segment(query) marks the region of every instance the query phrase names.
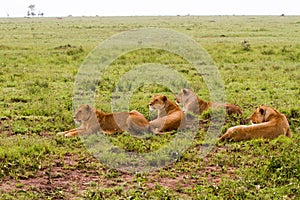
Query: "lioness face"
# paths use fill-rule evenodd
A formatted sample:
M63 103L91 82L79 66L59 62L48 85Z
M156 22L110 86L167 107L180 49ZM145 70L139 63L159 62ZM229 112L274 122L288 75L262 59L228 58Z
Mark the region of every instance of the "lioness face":
M264 122L265 120L266 109L265 106L259 106L253 113L250 117L251 122L254 124L256 124Z
M91 112L92 109L91 108L89 105L81 105L81 107L80 105L76 111L75 115L73 116L75 123L82 123L83 121L87 121L89 119Z
M192 91L188 89L182 89L180 93L176 96L176 103L178 104L182 104L184 105L189 99L193 99L195 98L190 98L194 96Z
M160 110L164 108L166 100L167 100L167 97L163 95L154 95L151 100L149 104L149 109L152 110Z

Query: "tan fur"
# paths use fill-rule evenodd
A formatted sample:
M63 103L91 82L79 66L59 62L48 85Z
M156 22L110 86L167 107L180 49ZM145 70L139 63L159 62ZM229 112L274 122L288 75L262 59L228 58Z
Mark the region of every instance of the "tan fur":
M226 132L220 139L221 141L226 140L230 140L237 141L253 139L258 138L263 138L272 139L277 137L280 135L284 135L291 138L292 134L290 129L289 124L284 114L277 111L273 108L267 106L261 105L256 109L250 117L250 119L253 124L248 126L242 125L229 128Z
M202 113L210 108L215 108L224 106L226 110L227 114L231 115L232 114L242 115L242 111L241 108L233 104L224 104L209 102L207 102L199 98L192 90L188 89L182 89L180 93L177 95L176 100L178 104L182 104L184 112L196 114L202 114Z
M150 111L151 110L158 110L158 116L156 120L150 121L150 126L152 131L156 133L160 133L185 128L185 125L186 121L185 116L181 109L173 102L170 99L163 95L154 95L151 100L149 104Z
M75 136L81 134L88 134L95 133L99 131L109 134L126 131L133 132L141 132L150 130L150 125L147 119L142 114L137 111L126 112L106 113L91 107L88 105L79 106L74 117L75 122L81 123L81 127L58 133L57 135L64 135L67 137Z

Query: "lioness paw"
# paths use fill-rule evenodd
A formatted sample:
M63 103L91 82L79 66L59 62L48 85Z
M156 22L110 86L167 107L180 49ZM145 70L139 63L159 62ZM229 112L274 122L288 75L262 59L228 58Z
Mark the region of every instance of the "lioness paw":
M66 136L64 137L71 137L75 135L73 133L69 133L64 135Z
M60 136L65 134L65 132L59 132L55 135Z

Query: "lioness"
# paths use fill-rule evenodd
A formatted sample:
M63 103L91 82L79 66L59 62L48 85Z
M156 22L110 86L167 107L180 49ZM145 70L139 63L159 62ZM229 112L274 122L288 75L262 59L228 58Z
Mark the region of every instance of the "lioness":
M184 88L181 91L176 97L176 101L178 104L182 104L184 112L196 114L202 114L202 113L210 108L215 108L224 106L228 115L235 114L239 115L243 114L241 108L233 104L224 104L209 102L207 102L199 98L192 90Z
M291 138L292 134L290 129L289 124L284 114L277 111L273 108L263 105L261 105L256 109L250 117L250 121L254 124L246 126L247 125L241 125L229 128L223 136L219 140L223 141L224 140L230 140L237 141L253 139L258 138L265 138L272 139L277 137L280 135L284 135Z
M88 105L82 105L78 107L78 108L74 117L74 121L77 123L81 123L81 127L58 133L57 135L64 135L67 137L75 136L81 134L88 134L95 133L99 131L109 134L126 131L133 132L142 132L150 130L150 125L147 119L142 114L137 111L126 112L106 113L91 107Z
M150 121L150 125L152 132L156 133L160 133L185 128L185 116L181 109L173 102L170 99L163 95L154 95L151 100L149 104L149 109L152 110L158 110L158 116L156 120Z

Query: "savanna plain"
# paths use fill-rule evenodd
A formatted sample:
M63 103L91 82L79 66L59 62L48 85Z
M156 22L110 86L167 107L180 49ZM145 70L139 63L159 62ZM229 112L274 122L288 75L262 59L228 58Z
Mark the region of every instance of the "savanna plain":
M55 18L0 18L0 195L0 199L299 199L300 179L299 143L300 135L300 16L175 16L173 17L77 17ZM174 161L164 166L163 158L155 157L150 158L152 166L163 166L156 169L144 172L129 172L112 166L95 158L87 148L81 137L68 138L56 136L57 132L74 128L73 88L79 69L90 53L102 42L117 34L130 30L149 27L162 28L173 30L190 37L209 54L220 74L227 102L239 105L244 111L243 116L227 116L218 134L224 133L229 127L241 124L260 104L270 105L287 116L293 135L292 139L282 136L272 140L260 139L238 142L216 142L211 150L205 156L201 156L202 147L207 146L205 138L210 122L211 112L206 112L199 117L201 123L188 149L180 156L174 156ZM210 94L203 77L208 75L196 70L191 63L179 56L165 50L146 48L128 52L118 57L104 70L95 86L95 108L111 113L111 104L116 86L124 74L131 71L137 66L149 63L159 63L180 74L202 99L210 101ZM152 135L145 137L137 137L125 132L104 137L115 147L129 152L146 153L156 151L170 143L178 133L174 132L161 135ZM128 103L129 109L135 109L142 113L150 120L155 114L149 112L148 104L153 94L164 94L174 101L176 93L166 86L157 84L146 84L134 90ZM105 136L100 134L93 137L94 141ZM131 87L127 83L121 87Z

